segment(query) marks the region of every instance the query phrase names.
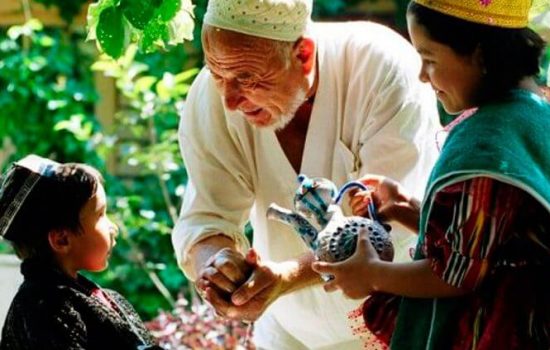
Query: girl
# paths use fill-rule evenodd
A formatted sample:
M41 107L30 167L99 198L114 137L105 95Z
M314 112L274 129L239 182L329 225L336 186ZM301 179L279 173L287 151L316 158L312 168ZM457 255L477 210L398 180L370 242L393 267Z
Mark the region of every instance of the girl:
M409 5L407 18L411 41L423 59L420 80L431 84L446 112L456 116L445 128L448 136L430 178L422 205L405 192L396 181L378 176L367 176L361 180L373 188L372 198L385 220L396 220L417 231L419 236L413 263L381 262L364 233L358 243L356 254L346 261L338 264L313 263L316 271L333 275L335 279L324 286L327 291L340 289L350 297L363 298L374 292L384 292L402 296L390 349L550 349L550 343L550 171L550 139L546 133L550 126L550 106L542 97L534 81L543 45L542 39L526 27L531 0L416 0ZM350 201L355 214L364 215L370 199L367 193L359 193Z
M106 214L106 198L101 176L94 168L81 164L59 164L47 159L32 155L15 163L5 176L0 193L0 233L3 238L11 242L18 256L23 259L21 267L24 281L11 305L3 328L0 349L153 349L158 348L131 305L120 295L112 291L104 290L77 272L81 270L100 271L107 267L109 255L115 243L117 228Z

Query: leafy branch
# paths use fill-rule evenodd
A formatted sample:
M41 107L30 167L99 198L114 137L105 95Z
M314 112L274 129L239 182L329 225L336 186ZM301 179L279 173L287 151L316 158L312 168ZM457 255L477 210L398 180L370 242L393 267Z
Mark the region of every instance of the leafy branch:
M159 49L163 49L168 45L176 45L185 41L193 39L194 18L192 0L101 0L89 6L87 19L88 25L88 40L95 40L100 50L112 58L117 59L122 56L131 43L137 43L141 50L148 53Z

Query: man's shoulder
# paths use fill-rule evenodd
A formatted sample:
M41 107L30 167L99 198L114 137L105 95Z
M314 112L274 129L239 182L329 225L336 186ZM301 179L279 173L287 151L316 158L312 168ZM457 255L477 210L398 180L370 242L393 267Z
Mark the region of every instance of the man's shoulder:
M370 21L345 21L341 22L314 22L311 27L315 32L324 31L328 34L330 33L334 33L335 31L346 32L351 35L360 34L365 34L367 33L355 32L350 32L350 29L365 30L372 30L386 32L394 32L391 28L385 25Z
M401 66L406 64L416 66L418 62L417 55L411 44L399 33L384 25L372 22L362 21L351 21L353 22L331 23L316 23L313 28L313 32L320 46L324 47L324 53L328 58L333 57L339 64L343 60L348 65L358 66L357 69L368 69L372 66L387 65L393 66L394 65Z
M371 22L361 21L339 23L317 23L315 29L322 59L322 65L339 74L348 74L347 82L364 85L381 84L385 82L406 81L413 85L419 84L417 76L420 69L420 59L412 46L403 36L387 26ZM354 77L360 77L360 79L351 79Z
M368 21L350 21L346 22L322 22L314 23L312 27L312 31L319 41L338 42L344 45L348 42L352 42L358 45L364 45L366 46L388 44L395 44L403 46L410 47L409 43L402 35L386 25Z

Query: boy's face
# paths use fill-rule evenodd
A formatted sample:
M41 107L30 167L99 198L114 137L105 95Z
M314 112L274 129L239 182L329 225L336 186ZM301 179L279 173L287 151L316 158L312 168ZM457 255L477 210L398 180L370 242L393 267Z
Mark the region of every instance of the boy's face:
M106 195L103 186L99 184L96 194L90 199L87 202L80 212L81 232L70 235L70 246L67 258L71 267L75 272L79 270L98 271L104 270L107 266L110 253L115 244L115 239L117 232L117 228L106 214Z

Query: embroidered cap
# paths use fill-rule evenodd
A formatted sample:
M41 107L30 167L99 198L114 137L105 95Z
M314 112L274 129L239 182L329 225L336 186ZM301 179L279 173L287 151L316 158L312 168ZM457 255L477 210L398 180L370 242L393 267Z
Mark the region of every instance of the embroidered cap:
M529 12L533 0L413 0L414 2L439 12L469 21L489 25L508 28L523 28L528 26Z
M0 192L0 236L10 239L8 232L14 219L30 193L41 178L53 177L60 164L49 159L40 157L35 155L29 155L19 161L14 163L6 175L2 182L2 186ZM17 171L19 171L23 168L28 174L25 180L15 189L11 188ZM7 191L8 187L11 190Z
M207 11L204 17L204 23L215 27L250 35L274 40L295 42L300 36L304 34L310 21L312 8L312 0L210 0L207 7Z

